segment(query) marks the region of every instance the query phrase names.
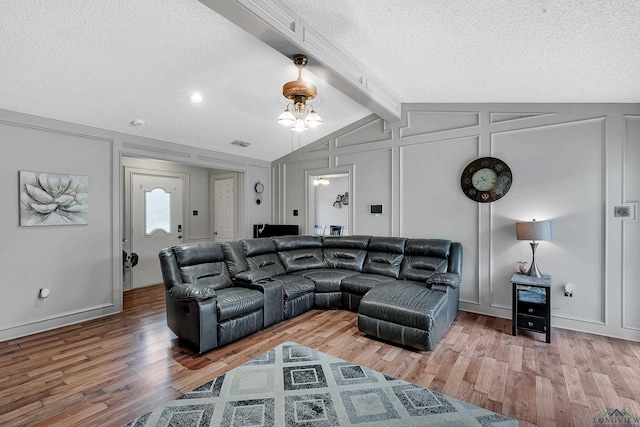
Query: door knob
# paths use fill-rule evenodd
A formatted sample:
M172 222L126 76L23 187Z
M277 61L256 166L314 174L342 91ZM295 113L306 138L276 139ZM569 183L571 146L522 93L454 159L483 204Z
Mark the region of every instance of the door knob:
M184 236L181 235L178 235L177 238L180 239Z

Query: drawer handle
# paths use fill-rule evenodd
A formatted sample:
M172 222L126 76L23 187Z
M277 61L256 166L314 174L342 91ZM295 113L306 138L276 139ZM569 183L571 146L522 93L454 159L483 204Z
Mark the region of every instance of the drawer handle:
M534 311L534 309L533 308L529 308L528 311L529 313L533 313Z
M531 327L535 326L534 325L533 322L528 322L528 326Z

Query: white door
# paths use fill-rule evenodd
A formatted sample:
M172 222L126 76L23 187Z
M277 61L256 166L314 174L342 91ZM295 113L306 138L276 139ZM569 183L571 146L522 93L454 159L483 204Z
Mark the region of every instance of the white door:
M137 288L162 283L162 277L158 255L161 249L182 243L183 229L183 178L171 176L161 176L149 174L133 173L131 180L132 184L131 199L131 222L132 226L131 245L132 252L138 253L139 259L138 265L131 270L132 278L132 287Z
M222 242L234 240L235 216L235 203L234 180L230 178L228 179L215 179L214 184L214 222L215 228L214 232L215 240Z

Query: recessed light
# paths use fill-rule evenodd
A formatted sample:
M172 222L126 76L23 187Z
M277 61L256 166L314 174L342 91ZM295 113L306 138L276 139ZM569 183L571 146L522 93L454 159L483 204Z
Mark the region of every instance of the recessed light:
M140 119L135 119L131 121L130 124L131 125L135 127L139 127L144 126L145 123L144 120Z
M196 103L201 103L203 100L203 98L201 94L196 92L191 95L189 99L190 99L191 102Z

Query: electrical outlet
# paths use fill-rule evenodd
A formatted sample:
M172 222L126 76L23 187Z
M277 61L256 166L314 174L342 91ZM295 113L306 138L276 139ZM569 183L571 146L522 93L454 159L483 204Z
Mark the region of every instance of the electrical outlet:
M623 218L629 218L631 214L630 213L630 207L628 206L615 206L614 209L614 217Z

